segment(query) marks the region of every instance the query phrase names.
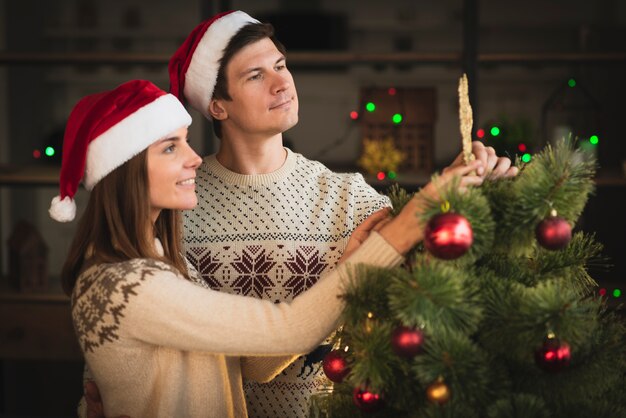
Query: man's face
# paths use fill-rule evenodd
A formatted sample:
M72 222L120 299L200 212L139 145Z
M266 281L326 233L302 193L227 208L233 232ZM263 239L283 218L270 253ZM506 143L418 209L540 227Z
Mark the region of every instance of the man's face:
M281 133L294 126L298 120L298 100L293 78L286 66L285 58L278 50L268 37L245 47L233 56L226 69L226 74L228 82L228 92L233 100L217 100L225 112L226 118L222 120L222 129L229 135L246 134L244 135L272 136Z

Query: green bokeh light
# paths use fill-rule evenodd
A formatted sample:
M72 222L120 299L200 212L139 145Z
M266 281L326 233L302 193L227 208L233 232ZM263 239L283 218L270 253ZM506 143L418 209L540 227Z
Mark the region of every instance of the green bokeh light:
M621 296L621 290L617 288L615 290L614 288L613 295L616 299L617 298Z
M55 151L53 147L48 146L45 150L45 154L50 157L54 156L55 155Z
M568 80L568 86L573 88L574 87L576 86L576 80L572 78Z
M389 179L394 179L398 176L397 175L394 171L389 171L387 176L388 176Z
M599 137L597 135L593 135L589 138L589 142L594 145L597 145L599 141Z
M372 102L368 102L365 107L367 111L371 112L375 111L376 107L376 105Z
M491 136L498 136L500 133L500 128L496 126L495 126L490 129Z
M403 118L401 114L395 113L392 118L393 123L399 124L402 120Z
M531 154L527 153L525 153L521 158L524 163L526 163L530 162L532 158Z

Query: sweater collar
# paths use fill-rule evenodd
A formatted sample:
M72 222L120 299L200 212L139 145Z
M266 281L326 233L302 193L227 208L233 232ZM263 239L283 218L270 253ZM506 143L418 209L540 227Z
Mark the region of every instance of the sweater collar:
M159 256L164 256L164 249L161 242L159 238L155 238L154 246L156 251Z
M290 149L285 147L287 154L286 160L280 168L273 172L265 174L260 174L248 175L236 173L228 169L219 163L215 154L206 157L204 161L209 171L213 173L227 183L242 186L255 186L270 185L281 181L292 173L296 164L297 154L293 153Z

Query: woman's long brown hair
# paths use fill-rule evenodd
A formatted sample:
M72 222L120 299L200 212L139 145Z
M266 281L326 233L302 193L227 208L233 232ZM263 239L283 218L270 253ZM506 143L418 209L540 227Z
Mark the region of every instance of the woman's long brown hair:
M110 173L98 182L91 192L85 212L81 218L62 270L61 277L64 292L70 296L79 275L87 263L92 264L119 262L137 258L150 258L163 261L178 269L188 279L188 273L183 254L181 214L178 210L162 210L154 225L151 220L148 173L147 168L147 150L145 150ZM154 236L160 238L164 251L164 256L160 256L154 248Z

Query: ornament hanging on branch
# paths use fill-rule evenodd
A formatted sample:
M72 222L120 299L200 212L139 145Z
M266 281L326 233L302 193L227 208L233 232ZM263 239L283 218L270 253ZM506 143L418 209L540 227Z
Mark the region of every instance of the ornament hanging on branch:
M404 326L399 326L393 331L391 343L393 350L398 356L409 359L414 357L418 354L422 352L424 340L424 334L421 329Z
M427 224L424 233L424 245L427 250L436 257L441 259L448 260L455 259L465 254L469 249L473 242L473 232L470 222L463 216L456 213L448 212L449 202L443 203L444 213L438 214L432 217Z
M541 246L549 250L560 250L567 246L571 239L572 235L572 229L569 223L564 218L557 216L557 212L553 209L549 217L540 222L537 226L535 230L536 239Z
M551 332L545 339L541 347L538 348L535 352L535 360L537 365L545 371L552 373L556 373L561 371L569 366L571 358L571 353L569 345L565 342L560 340Z
M434 403L441 405L445 404L450 398L451 394L449 388L444 381L443 377L439 377L435 382L428 386L426 393L428 400Z
M340 350L331 350L324 358L322 364L323 370L328 379L336 383L341 383L350 371L347 361L346 356L344 352Z
M467 76L465 72L459 80L458 90L459 102L459 119L463 148L463 158L466 165L476 158L472 152L472 138L471 136L473 124L473 113L469 97L469 89Z
M375 412L380 410L384 405L384 401L382 395L368 390L360 387L356 387L353 391L353 400L356 406L361 410L365 412Z

